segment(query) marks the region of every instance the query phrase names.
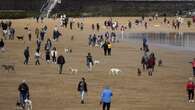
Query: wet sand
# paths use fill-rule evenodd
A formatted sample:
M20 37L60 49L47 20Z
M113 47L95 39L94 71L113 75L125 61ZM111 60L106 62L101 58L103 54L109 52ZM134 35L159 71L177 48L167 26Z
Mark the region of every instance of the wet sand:
M193 110L194 104L187 103L187 100L185 88L185 83L192 74L192 70L190 62L194 56L195 52L189 51L179 51L151 46L151 50L156 54L157 60L162 59L164 63L162 67L156 67L155 71L152 77L148 76L145 70L139 78L137 75L137 67L141 68L140 61L143 53L139 49L142 45L140 44L121 42L113 44L112 52L112 56L103 56L103 49L88 47L88 35L95 32L91 31L91 23L98 22L102 25L105 18L100 17L98 18L86 18L84 21L84 32L77 29L72 30L60 28L63 36L59 41L54 43L57 48L59 54L63 54L65 56L66 62L64 69L63 74L59 76L57 69L57 65L51 64L46 64L44 60L41 60L41 66L34 66L35 38L34 31L32 31L33 34L33 41L29 42L27 39L27 32L25 32L24 28L28 23L31 30L34 30L37 27L42 27L45 23L50 31L46 34L47 38L51 38L52 31L57 21L50 20L46 20L43 24L37 23L32 19L13 20L13 25L16 29L16 35L25 35L25 42L16 40L12 41L5 41L8 51L5 53L0 53L0 64L3 64L7 62L15 63L16 67L16 73L9 73L1 69L0 72L0 110L14 110L18 94L17 87L23 79L26 79L30 88L30 93L33 104L33 110L101 110L101 106L99 105L100 93L104 85L109 85L113 91L113 101L111 106L111 110ZM146 31L143 26L134 28L127 31L136 32L173 32L174 30L163 24L157 28L152 26L164 20L162 18L158 21L152 22ZM88 93L86 96L86 104L82 105L81 106L79 94L77 91L77 84L81 77L85 77L88 84ZM100 60L100 64L96 65L91 73L88 73L85 64L85 57L89 51L91 52L94 59ZM23 51L26 46L30 46L31 58L29 65L23 65ZM109 69L113 67L119 68L123 71L120 75L115 77L108 75ZM178 31L183 32L194 32L195 28L195 23L189 30L185 22L183 27ZM72 74L66 69L70 66L79 70L78 74ZM128 23L129 18L125 17L119 17L113 19L120 19L120 23ZM68 48L72 48L73 53L69 54L64 53L64 48ZM101 33L106 31L102 26L100 31L95 33ZM71 42L70 38L73 34L75 36L75 40ZM44 56L44 51L42 48L41 52ZM131 20L136 19L132 17Z

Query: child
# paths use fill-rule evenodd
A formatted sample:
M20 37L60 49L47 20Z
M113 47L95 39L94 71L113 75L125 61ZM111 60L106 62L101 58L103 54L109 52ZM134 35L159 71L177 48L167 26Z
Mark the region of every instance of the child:
M188 96L189 103L193 102L192 103L195 101L194 100L194 93L195 85L193 81L192 77L190 77L189 80L186 85L186 89Z

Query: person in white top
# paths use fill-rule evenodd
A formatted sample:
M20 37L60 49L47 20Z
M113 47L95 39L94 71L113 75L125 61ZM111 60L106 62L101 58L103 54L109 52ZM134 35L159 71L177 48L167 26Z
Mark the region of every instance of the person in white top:
M35 65L40 65L40 61L39 60L41 56L41 55L38 49L37 49L35 53Z
M55 63L56 65L57 53L55 46L51 51L52 63Z
M28 31L28 36L30 42L32 37L31 31L30 28Z

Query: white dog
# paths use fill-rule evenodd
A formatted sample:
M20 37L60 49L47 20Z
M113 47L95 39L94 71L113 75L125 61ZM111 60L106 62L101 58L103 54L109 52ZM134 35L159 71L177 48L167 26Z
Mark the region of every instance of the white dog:
M72 53L72 49L68 48L66 48L64 49L65 53Z
M95 60L94 63L95 64L100 64L100 61L99 60Z
M26 99L25 102L25 110L32 110L32 101L28 99Z
M69 71L73 74L73 73L77 74L78 73L78 69L75 69L71 67L69 67Z
M122 71L120 69L116 68L111 68L109 72L109 74L114 75L112 76L116 75L120 75L118 74Z

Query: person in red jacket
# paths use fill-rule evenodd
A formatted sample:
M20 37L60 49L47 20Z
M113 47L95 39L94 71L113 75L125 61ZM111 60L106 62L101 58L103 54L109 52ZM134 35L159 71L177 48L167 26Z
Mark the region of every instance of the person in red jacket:
M147 62L147 64L148 76L152 76L152 72L154 71L155 61L155 57L153 53L151 54L150 55L150 56Z
M192 78L189 78L189 80L186 85L186 88L188 96L189 103L194 102L194 93L195 85Z
M192 62L193 74L194 78L195 76L195 57Z

